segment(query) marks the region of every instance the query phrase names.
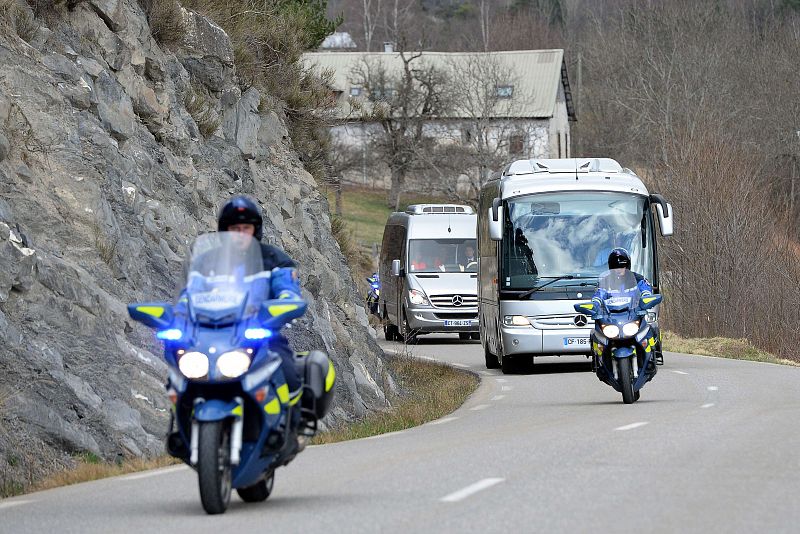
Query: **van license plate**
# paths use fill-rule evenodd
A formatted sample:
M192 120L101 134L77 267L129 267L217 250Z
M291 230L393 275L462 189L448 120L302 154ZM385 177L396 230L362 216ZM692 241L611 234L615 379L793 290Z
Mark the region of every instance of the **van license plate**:
M444 326L459 326L468 327L472 325L472 322L469 320L445 320L444 322Z
M589 342L589 338L583 337L578 338L574 337L563 337L564 342L564 346L587 346L588 348Z

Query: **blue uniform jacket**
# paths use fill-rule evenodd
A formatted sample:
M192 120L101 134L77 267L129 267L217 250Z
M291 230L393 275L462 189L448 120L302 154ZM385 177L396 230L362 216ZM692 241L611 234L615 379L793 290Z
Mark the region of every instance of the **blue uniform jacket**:
M637 287L640 293L640 298L652 295L653 293L653 289L649 282L641 275L634 272L637 282ZM599 310L602 306L603 302L609 297L607 289L598 288L593 295L592 300L593 303L597 304Z

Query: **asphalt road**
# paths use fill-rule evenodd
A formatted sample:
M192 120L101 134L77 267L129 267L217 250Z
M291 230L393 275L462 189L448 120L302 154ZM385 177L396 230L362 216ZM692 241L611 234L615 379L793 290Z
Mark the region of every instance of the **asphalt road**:
M800 527L800 424L800 368L666 353L665 364L634 405L622 405L621 396L597 380L581 358L537 363L532 374L507 376L484 369L481 345L448 336L422 338L414 355L444 360L479 373L483 384L461 409L443 419L399 433L307 449L290 466L277 471L274 493L266 503L244 504L235 494L226 515L208 517L201 508L194 471L181 466L61 488L0 501L0 532L117 533L167 532L215 533L252 532L662 532L797 532Z

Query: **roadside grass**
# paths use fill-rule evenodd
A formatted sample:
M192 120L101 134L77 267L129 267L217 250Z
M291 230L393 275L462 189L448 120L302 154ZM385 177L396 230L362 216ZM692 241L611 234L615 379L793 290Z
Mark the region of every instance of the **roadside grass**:
M736 339L719 337L705 338L685 338L672 332L664 331L662 344L666 351L690 354L720 357L794 366L800 366L800 362L781 358L759 349L746 339Z
M314 445L331 443L368 437L411 428L442 417L456 410L475 390L479 383L478 377L471 373L438 363L416 359L407 354L388 355L387 364L397 377L399 387L406 393L393 399L394 407L387 411L372 414L359 421L333 428L316 436L310 443Z
M386 206L387 190L345 186L342 190L342 217L352 232L357 243L365 247L370 247L374 244L381 244L385 224L393 209ZM443 202L444 199L428 195L423 195L411 192L403 194L401 209L405 209L409 204L422 203ZM331 207L335 207L335 192L329 188L328 196Z

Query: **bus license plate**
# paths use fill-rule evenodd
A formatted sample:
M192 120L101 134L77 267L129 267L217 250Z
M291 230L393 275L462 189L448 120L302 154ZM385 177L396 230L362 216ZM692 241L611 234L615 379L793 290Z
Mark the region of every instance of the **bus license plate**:
M445 320L444 322L444 326L468 327L472 324L470 320Z
M565 347L570 346L587 346L588 348L589 342L589 338L583 337L578 338L576 337L563 337Z

